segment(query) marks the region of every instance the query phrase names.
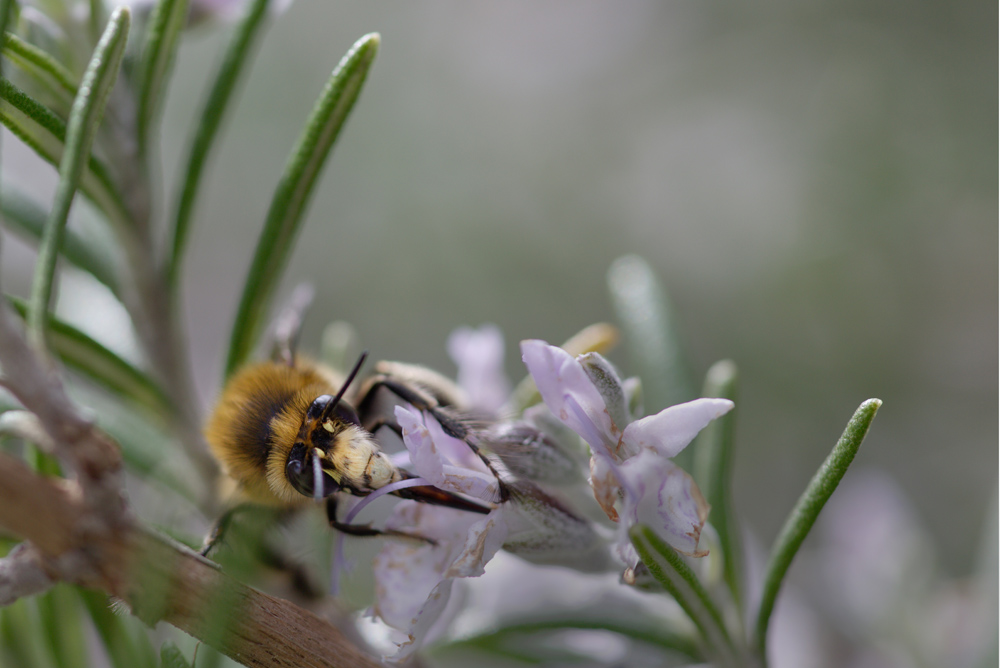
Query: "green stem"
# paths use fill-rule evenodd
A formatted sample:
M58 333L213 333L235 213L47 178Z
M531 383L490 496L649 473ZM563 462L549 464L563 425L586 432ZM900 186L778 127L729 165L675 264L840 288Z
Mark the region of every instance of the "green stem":
M784 578L799 548L814 524L820 512L842 479L860 447L875 415L882 403L880 399L868 399L858 408L832 451L812 479L790 514L773 547L765 572L764 585L754 633L754 647L762 665L767 665L766 642L769 621Z

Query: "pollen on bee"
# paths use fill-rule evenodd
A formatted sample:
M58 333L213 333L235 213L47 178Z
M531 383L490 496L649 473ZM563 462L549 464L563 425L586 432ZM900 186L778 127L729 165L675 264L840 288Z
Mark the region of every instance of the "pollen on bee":
M331 433L335 432L335 428L332 420L326 420L322 425L325 430Z

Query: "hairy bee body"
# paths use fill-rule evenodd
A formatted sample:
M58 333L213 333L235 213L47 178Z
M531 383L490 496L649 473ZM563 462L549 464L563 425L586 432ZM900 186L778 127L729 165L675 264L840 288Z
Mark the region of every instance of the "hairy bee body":
M353 397L354 404L343 397L363 359L346 380L324 366L296 357L292 363L266 362L248 366L228 381L206 426L206 439L225 473L229 488L224 490L231 507L244 503L294 508L324 497L335 505L337 492L363 497L389 484L415 477L397 466L383 453L372 432L385 425L400 429L384 416L392 412L378 400L378 390L383 389L420 410L428 410L448 432L471 443L465 423L456 416L463 403L460 390L451 381L423 367L381 361ZM488 506L427 485L409 486L391 492L400 497L482 513L489 512ZM342 529L332 510L328 509L331 523Z
M311 405L320 397L336 394L344 380L327 368L298 358L294 366L276 362L266 362L250 366L235 375L224 388L206 428L206 436L213 453L222 464L227 477L235 483L241 500L268 505L300 505L311 499L292 485L287 474L288 461L296 444L313 435L301 433ZM371 434L359 425L333 416L319 425L330 446L324 450L323 472L348 493L363 494L400 479L401 474L381 451Z

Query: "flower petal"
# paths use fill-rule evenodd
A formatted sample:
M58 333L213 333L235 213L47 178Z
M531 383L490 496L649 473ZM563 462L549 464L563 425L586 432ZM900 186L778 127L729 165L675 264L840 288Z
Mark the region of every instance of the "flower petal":
M463 465L455 465L447 455L448 450L453 450L456 446L447 440L450 439L460 444L463 451L470 451L469 446L460 440L449 437L443 433L432 417L427 417L428 425L423 424L419 415L401 406L396 406L395 411L396 419L403 433L404 444L409 452L414 472L435 486L445 490L466 494L490 502L496 501L499 494L499 484L493 474L485 470L476 470ZM473 456L480 469L486 469L481 461ZM432 434L431 426L436 426L437 435Z
M504 372L504 342L502 333L496 325L487 324L477 329L465 327L454 330L447 340L447 348L449 355L458 367L457 382L469 398L471 406L475 409L494 414L502 407L510 392L510 384Z
M703 398L666 408L655 415L646 417L630 424L624 430L622 441L628 450L628 454L634 454L644 449L653 450L663 457L673 457L682 451L710 421L725 414L734 407L733 402L725 399Z
M616 463L607 455L595 453L591 459L590 466L591 472L590 481L596 501L614 523L619 521L619 515L614 505L620 498L621 485L618 480Z
M477 577L483 574L486 565L502 546L508 536L508 529L502 506L493 510L486 516L469 526L467 530L467 537L464 544L445 574L446 577Z
M400 660L419 648L427 634L444 610L449 598L453 577L476 577L483 573L485 565L499 549L508 533L502 509L496 509L486 516L404 500L396 508L386 523L387 528L408 532L435 540L435 544L395 540L387 541L374 560L375 593L377 597L372 611L389 626L408 635L392 660Z
M391 627L409 633L432 591L442 579L444 571L450 563L448 549L440 543L444 537L453 538L455 526L448 526L449 522L458 518L460 511L429 506L412 501L399 502L386 524L387 528L417 533L439 541L437 546L413 541L387 540L374 560L373 569L376 585L375 613Z
M670 545L681 553L691 556L704 556L708 551L698 547L701 532L708 515L709 507L691 476L668 459L647 448L617 467L617 475L624 495L621 528L627 542L627 528L637 524L645 524L654 530Z
M630 422L629 414L624 386L615 369L600 353L592 352L583 354L576 358L590 380L601 396L604 404L618 433Z
M521 341L522 358L538 388L543 400L557 418L584 438L591 446L612 453L618 442L618 432L606 408L602 397L576 359L562 349L539 340Z

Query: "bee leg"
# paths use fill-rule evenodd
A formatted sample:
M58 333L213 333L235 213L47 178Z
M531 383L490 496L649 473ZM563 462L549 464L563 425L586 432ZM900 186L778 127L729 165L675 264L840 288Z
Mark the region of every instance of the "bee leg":
M359 525L340 522L336 517L336 509L337 505L335 497L328 497L326 507L328 521L331 527L347 535L362 537L385 536L409 539L436 545L436 541L426 537L402 531L387 529L378 529L371 526L371 524Z
M377 431L383 427L386 427L390 429L398 436L402 439L402 430L396 422L395 420L381 417L362 425L365 430L374 435Z
M508 501L510 494L509 490L490 460L480 449L474 441L474 436L464 423L454 417L425 395L390 377L382 375L372 378L358 404L358 414L364 416L371 412L377 390L382 386L418 410L428 412L438 421L445 433L466 443L494 475L498 481L500 493L500 502Z
M210 551L223 540L225 534L228 530L235 514L245 507L244 505L237 505L226 510L222 515L212 526L210 531L203 540L203 544L198 553L202 556L207 557Z

